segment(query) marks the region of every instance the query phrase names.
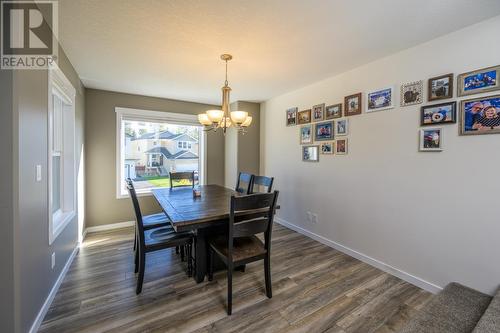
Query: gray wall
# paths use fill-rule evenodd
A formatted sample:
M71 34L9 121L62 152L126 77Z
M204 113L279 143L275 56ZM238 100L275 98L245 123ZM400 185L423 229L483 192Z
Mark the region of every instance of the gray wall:
M462 73L499 64L500 45L489 41L497 40L500 29L500 16L477 24L297 90L271 99L261 105L262 117L264 171L276 177L276 188L280 190L280 205L279 218L300 230L318 235L324 241L434 292L453 280L487 293L494 293L500 282L500 267L496 254L500 253L500 227L498 209L500 154L500 135L459 136L458 131L459 124L443 124L444 152L419 152L420 107L429 103L401 108L399 104L399 88L402 83L424 80L424 92L428 78L447 73ZM321 155L319 163L302 162L299 142L299 126L286 127L285 110L293 106L303 110L319 103L333 104L343 102L344 96L358 92L365 92L395 84L395 108L388 110L349 117L348 156ZM488 52L470 52L470 45L488 45ZM319 214L317 223L307 222L306 215L308 211ZM498 92L450 99L459 101L499 93Z
M231 103L231 110L247 111L252 118L252 123L245 134L238 133L234 127L230 127L227 132L225 139L225 186L231 188L235 187L238 173L243 172L259 175L260 163L260 104L256 103L240 101Z
M89 227L134 220L132 208L129 199L116 199L116 118L115 107L124 107L158 111L172 112L190 114L199 114L216 106L210 105L121 93L91 89L87 89L86 98L86 170L86 196L87 200L86 219L86 226ZM224 184L224 140L221 132L214 133L209 132L207 138L207 184ZM140 198L141 208L145 214L154 212L160 209L153 198L149 196Z
M13 75L13 104L14 136L12 144L14 169L12 173L14 195L18 203L14 202L14 218L7 221L13 223L15 248L14 259L14 280L16 319L16 331L25 332L29 330L78 241L78 217L71 221L53 243L49 246L48 237L47 156L48 146L47 134L48 98L48 72L44 70L16 70ZM76 89L76 156L78 165L83 154L84 114L84 89L75 71L61 48L59 54L59 66ZM43 182L35 182L35 167L39 163L42 167ZM53 270L51 267L51 253L56 255L56 264ZM79 167L77 173L84 172Z
M12 71L0 70L0 150L2 158L0 160L0 194L0 262L2 266L0 270L0 306L0 332L14 332L14 272L13 268L14 254L13 204L13 183L12 179L13 171L13 140L12 85L13 75Z

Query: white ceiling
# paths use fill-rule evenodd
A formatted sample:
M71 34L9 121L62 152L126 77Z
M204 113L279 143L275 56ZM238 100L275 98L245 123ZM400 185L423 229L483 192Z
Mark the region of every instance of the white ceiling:
M231 100L262 101L356 67L360 65L500 14L500 0L249 0L245 1L227 0L60 0L59 38L63 47L86 87L207 103L220 104L220 88L224 81L224 66L218 55L225 52L233 54L234 58L229 67L229 82L233 90Z

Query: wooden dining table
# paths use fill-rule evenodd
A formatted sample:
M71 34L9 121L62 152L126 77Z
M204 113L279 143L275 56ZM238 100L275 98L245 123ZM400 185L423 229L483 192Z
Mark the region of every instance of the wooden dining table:
M179 232L188 231L194 231L196 234L195 259L195 280L199 283L203 281L207 273L208 251L208 244L207 239L212 236L226 232L230 213L230 199L232 195L239 196L241 194L231 189L217 185L203 185L198 187L202 195L198 197L193 197L193 191L192 187L165 188L153 189L152 192L162 209L164 213L168 216L175 231Z

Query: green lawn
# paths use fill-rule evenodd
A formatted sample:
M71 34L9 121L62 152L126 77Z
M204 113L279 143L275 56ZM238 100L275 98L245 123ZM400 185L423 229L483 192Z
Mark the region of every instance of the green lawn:
M155 176L151 176L153 177L142 177L138 179L135 180L138 181L147 181L151 184L156 187L170 187L170 179L167 177ZM190 183L188 180L184 180L178 181L174 180L174 185L190 185Z

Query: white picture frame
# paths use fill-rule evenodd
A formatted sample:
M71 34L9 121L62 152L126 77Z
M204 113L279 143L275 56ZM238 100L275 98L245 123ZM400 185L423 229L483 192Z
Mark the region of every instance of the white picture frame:
M431 151L435 152L439 152L443 151L444 147L443 143L444 141L444 127L426 127L419 130L419 151L423 152L427 152Z
M348 135L349 131L349 121L347 118L343 118L341 119L335 120L335 136L344 136Z
M395 107L395 103L394 86L387 86L387 87L376 89L366 92L365 105L365 112L368 113L386 110L391 109ZM389 98L387 102L387 95Z

